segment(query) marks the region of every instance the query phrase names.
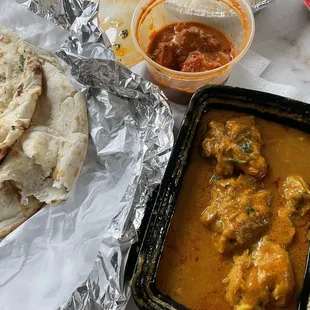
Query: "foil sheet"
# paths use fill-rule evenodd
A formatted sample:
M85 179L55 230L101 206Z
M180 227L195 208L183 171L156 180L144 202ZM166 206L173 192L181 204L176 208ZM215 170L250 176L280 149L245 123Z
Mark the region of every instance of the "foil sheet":
M276 0L246 0L248 1L250 6L251 6L252 11L255 13L266 7L266 6L275 1Z
M90 125L90 133L96 149L97 159L106 170L107 174L116 179L123 173L122 166L131 163L134 156L133 167L136 171L135 177L127 189L121 201L118 214L111 220L106 230L92 271L84 283L74 291L72 295L59 309L66 310L80 309L124 309L130 297L130 291L129 282L124 279L125 268L131 246L137 241L137 233L144 215L145 206L153 190L159 185L164 173L173 145L173 120L170 108L156 86L133 73L129 69L115 61L115 57L107 37L100 31L97 15L99 5L97 1L70 0L33 0L23 1L17 1L29 10L69 31L68 37L57 54L69 68L69 74L73 76L81 86L87 89L87 100ZM109 145L118 146L120 154L109 154ZM137 154L133 153L136 148L140 150ZM136 133L135 140L131 137Z

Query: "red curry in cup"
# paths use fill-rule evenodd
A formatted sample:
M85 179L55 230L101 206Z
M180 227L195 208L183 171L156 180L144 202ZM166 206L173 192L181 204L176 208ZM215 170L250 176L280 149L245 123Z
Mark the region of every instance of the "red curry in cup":
M215 27L205 24L194 22L184 22L180 23L173 23L166 26L157 32L150 41L147 53L152 60L164 67L174 70L184 72L201 72L218 68L230 62L233 58L233 47L232 43L224 33Z
M141 0L138 5L133 15L131 27L134 45L146 62L149 79L156 84L159 85L169 100L182 104L188 104L189 99L196 90L205 85L225 83L229 76L233 67L239 62L249 48L254 36L255 27L253 14L247 0L219 0L215 1L199 0Z

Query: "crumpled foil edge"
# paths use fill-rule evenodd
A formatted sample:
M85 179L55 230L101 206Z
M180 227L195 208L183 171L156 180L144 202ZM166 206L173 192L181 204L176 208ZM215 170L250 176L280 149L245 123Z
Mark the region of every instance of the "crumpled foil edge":
M261 1L257 1L257 3L253 4L250 5L251 9L252 9L253 13L256 13L264 8L268 5L274 2L276 0L261 0L263 1L259 0Z

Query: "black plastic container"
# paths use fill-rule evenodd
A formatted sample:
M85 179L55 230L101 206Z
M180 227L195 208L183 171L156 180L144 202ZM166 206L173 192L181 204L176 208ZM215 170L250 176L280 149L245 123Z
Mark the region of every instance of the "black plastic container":
M304 131L310 134L310 104L305 103L266 93L238 88L223 86L216 86L212 87L205 87L197 91L192 98L186 114L176 142L164 177L155 203L152 210L141 247L134 276L132 280L132 292L137 305L141 309L188 309L161 294L156 287L156 275L164 245L174 211L179 191L191 151L192 142L202 116L211 109L218 109L242 112ZM310 254L308 254L304 285L297 310L306 310L310 289L310 269L309 264Z

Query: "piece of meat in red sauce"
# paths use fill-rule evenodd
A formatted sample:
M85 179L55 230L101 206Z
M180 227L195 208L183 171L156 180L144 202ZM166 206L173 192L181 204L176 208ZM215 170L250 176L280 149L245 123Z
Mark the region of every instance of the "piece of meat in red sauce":
M175 55L177 51L177 44L173 42L162 42L158 44L158 48L154 51L153 56L153 60L159 64L163 66L171 69L175 69L176 66Z
M203 30L193 26L194 27L186 28L176 33L174 40L179 46L181 51L183 55L188 55L192 52L199 51L202 53L206 52L219 51L220 49L220 44L218 40L213 36L209 34L204 32Z
M193 22L168 25L157 33L152 40L148 50L148 53L153 60L164 67L175 70L185 72L200 72L215 69L229 62L232 58L231 54L232 50L231 43L227 37L219 30L210 26Z
M183 64L181 71L184 72L200 72L217 68L221 66L222 65L218 62L214 61L209 58L205 57L204 55L199 52L194 52L190 53L186 60Z

